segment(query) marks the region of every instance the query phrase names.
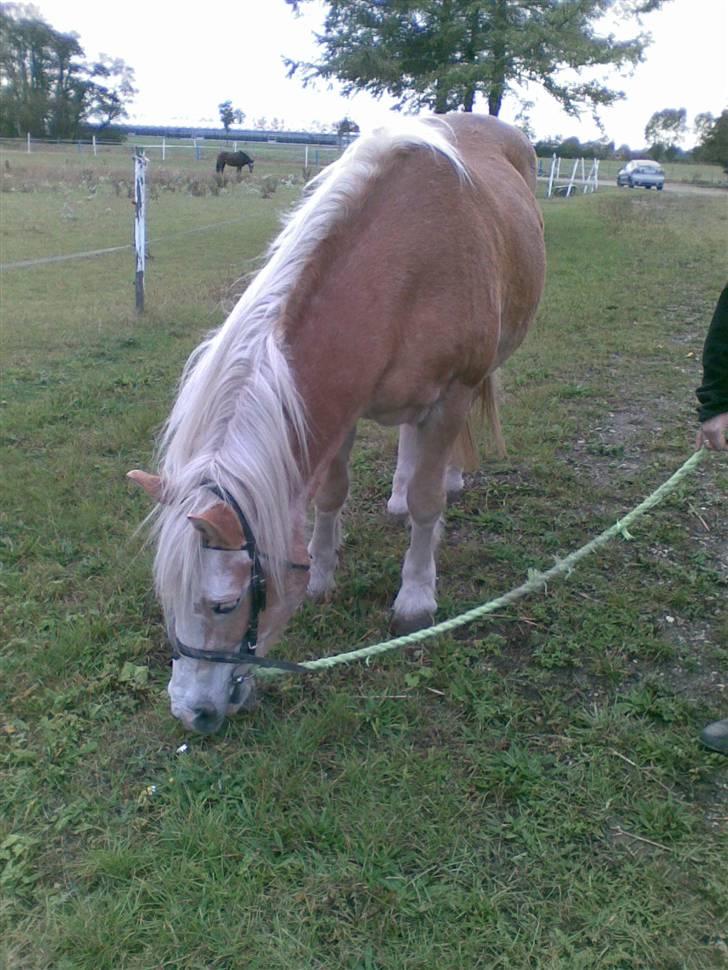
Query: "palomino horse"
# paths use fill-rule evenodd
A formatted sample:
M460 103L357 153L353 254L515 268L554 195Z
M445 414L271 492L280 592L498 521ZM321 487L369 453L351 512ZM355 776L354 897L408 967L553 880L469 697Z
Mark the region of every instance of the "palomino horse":
M545 264L542 220L535 198L535 154L522 133L490 117L454 113L424 121L407 120L358 140L320 175L271 248L268 259L223 325L192 354L160 443L159 474L129 473L154 499L155 579L173 649L173 670L169 688L172 712L188 728L209 734L249 701L255 664L286 665L265 656L306 592L320 598L333 590L342 507L348 494L348 459L360 417L402 427L390 511L410 514L411 536L394 605L393 627L400 633L431 624L436 610L435 549L448 486L460 484L457 454L474 400L485 401L498 428L492 375L522 341L535 314L543 286ZM307 547L305 533L309 501L316 507L313 531Z
M226 165L236 168L239 176L243 167L247 165L252 174L254 166L254 159L241 150L236 152L220 152L217 157L216 164L216 173L223 174Z

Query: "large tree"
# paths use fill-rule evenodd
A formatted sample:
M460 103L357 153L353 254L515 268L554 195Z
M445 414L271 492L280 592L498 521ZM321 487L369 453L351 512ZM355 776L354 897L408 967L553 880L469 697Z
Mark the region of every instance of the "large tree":
M505 97L524 84L538 84L557 100L570 115L577 116L583 108L608 105L624 96L593 77L575 77L572 72L587 68L634 66L641 60L649 38L643 34L619 41L611 33L598 33L598 21L609 13L628 19L656 9L668 0L328 0L323 34L316 36L323 55L316 64L286 60L291 74L298 73L306 84L316 79L339 79L347 94L363 88L378 97L386 93L398 99L398 108L427 108L439 112L457 109L472 111L478 96L485 98L490 115L498 115ZM286 0L296 11L306 0Z
M724 109L719 117L715 120L710 115L711 121L706 123L701 134L701 139L694 153L695 157L701 161L716 163L721 165L728 173L728 109Z
M11 3L0 3L0 134L19 137L28 132L39 137L74 138L83 126L92 125L102 129L126 114L126 104L133 95L133 71L120 59L102 55L98 61L87 63L76 33L59 33L43 20L35 7Z
M657 159L667 158L668 160L675 157L680 142L684 136L687 129L687 113L685 108L667 108L653 113L645 128L645 136L650 147L650 154Z
M228 100L218 104L219 116L227 134L232 123L242 124L246 114L239 109L233 108L232 101Z

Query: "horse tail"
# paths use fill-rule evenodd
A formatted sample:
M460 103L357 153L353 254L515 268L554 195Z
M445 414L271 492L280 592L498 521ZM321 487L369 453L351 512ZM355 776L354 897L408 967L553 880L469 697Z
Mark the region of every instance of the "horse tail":
M467 472L473 472L478 468L479 459L475 433L475 422L487 424L496 453L500 457L505 457L506 449L501 427L498 402L499 383L496 373L487 375L477 390L468 420L456 440L452 454L452 462Z
M222 154L217 156L216 167L216 173L220 173L224 172L225 163L224 158Z

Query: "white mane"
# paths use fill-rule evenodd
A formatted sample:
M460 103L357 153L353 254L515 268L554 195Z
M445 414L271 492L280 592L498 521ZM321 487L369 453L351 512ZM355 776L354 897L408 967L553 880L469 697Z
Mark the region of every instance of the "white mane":
M427 147L447 157L462 179L468 176L456 149L446 136L449 126L443 121L437 123L401 118L395 127L380 129L355 141L337 161L321 171L269 250L267 262L248 287L223 325L193 352L183 372L178 396L159 442L158 463L166 500L155 512L154 532L158 542L154 578L169 623L173 621L175 600L189 597L200 566L200 541L185 517L207 508L214 501L203 485L215 483L231 493L244 511L261 550L266 554L266 569L273 582L281 583L285 561L290 558L289 498L300 490L306 457L306 416L289 366L280 321L288 299L320 245L347 213L394 152L417 146Z

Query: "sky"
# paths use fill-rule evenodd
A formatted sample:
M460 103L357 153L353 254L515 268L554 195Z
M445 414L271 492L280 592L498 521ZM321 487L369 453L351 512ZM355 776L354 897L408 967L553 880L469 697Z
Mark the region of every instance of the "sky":
M246 114L242 127L252 127L256 118L281 119L288 130L307 129L316 121L329 126L348 115L365 131L387 121L394 101L386 98L378 100L363 92L346 99L338 89L304 87L298 78L289 79L282 59L316 60L315 32L321 28L325 7L319 0L303 5L303 14L297 17L283 0L225 0L214 4L191 0L128 0L123 4L91 3L87 0L38 0L33 4L47 22L62 32L76 31L88 60L102 53L121 58L135 70L137 94L129 109L129 123L219 126L218 103L229 100ZM618 145L644 146L644 127L655 110L686 107L689 125L698 113L709 111L717 116L728 104L728 0L670 0L664 8L642 18L642 28L653 36L644 61L629 78L608 74L610 85L626 92L626 99L601 113L605 134ZM528 114L536 138L577 136L582 141L601 136L588 111L579 120L570 118L548 95L536 89L525 94L535 104ZM505 101L500 118L513 122L521 105L512 96ZM612 23L608 28L621 37L638 32L633 22L626 27ZM683 147L695 143L689 132Z

